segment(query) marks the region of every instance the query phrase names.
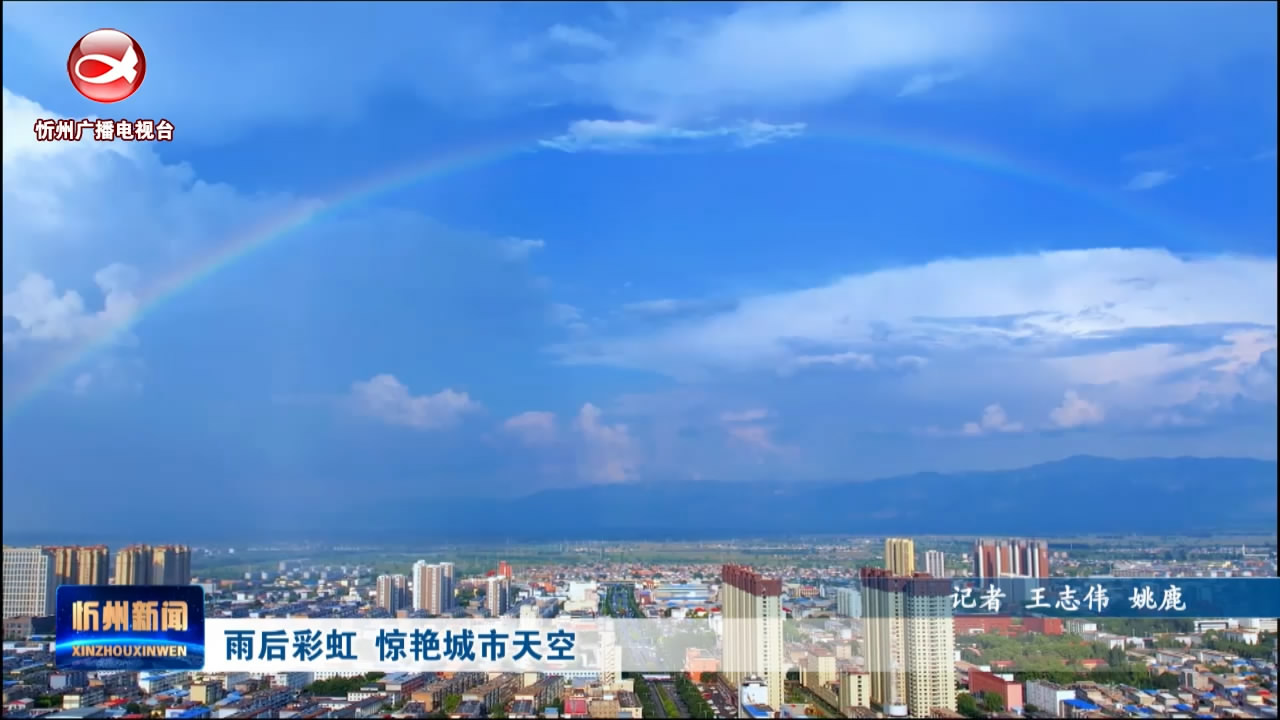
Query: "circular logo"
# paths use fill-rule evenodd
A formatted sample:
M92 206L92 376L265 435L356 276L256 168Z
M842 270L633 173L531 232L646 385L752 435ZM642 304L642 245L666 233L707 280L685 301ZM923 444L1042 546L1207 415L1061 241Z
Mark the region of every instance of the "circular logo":
M67 67L71 82L78 92L90 100L102 103L114 103L129 97L140 87L145 76L146 62L142 49L132 37L118 30L105 28L85 34L71 49Z

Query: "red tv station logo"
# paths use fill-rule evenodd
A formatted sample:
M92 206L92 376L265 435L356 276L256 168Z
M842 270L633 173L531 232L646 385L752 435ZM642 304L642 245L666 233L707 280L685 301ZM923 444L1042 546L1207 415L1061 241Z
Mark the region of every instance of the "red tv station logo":
M68 59L67 68L72 85L86 98L101 103L115 103L130 97L142 84L146 71L146 61L142 48L133 38L119 30L104 28L88 33L73 45Z

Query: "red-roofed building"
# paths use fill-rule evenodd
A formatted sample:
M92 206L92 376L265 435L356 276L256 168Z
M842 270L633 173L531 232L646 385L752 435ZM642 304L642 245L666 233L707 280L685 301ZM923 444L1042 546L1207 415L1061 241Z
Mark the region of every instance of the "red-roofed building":
M562 717L570 718L575 717L589 717L589 712L588 699L583 697L571 697L564 700L564 710Z
M685 671L689 673L694 682L703 682L703 673L719 672L719 659L697 648L690 648L686 650Z
M1064 632L1062 618L1040 617L1023 617L1022 624L1028 632L1032 632L1047 635L1062 635Z
M1006 710L1020 708L1024 705L1022 684L1013 680L1009 680L989 672L973 669L968 674L970 694L975 696L985 693L993 693L998 695L1003 699Z
M1006 616L977 616L955 615L954 620L955 632L959 635L966 635L979 633L988 634L1010 634L1014 618Z
M1105 660L1093 658L1083 659L1079 664L1087 670L1091 670L1107 665Z
M1006 616L990 616L956 615L954 620L956 635L965 635L981 633L1014 636L1026 633L1038 633L1048 635L1063 635L1063 624L1061 618L1028 617L1017 619Z

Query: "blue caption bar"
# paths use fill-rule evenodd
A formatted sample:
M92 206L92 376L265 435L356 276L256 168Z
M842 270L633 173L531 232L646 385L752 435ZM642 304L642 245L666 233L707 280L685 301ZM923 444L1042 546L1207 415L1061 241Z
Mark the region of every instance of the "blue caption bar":
M938 586L921 588L921 592L938 595L945 589L950 595L955 615L993 615L1002 616L1152 618L1280 617L1280 578L1131 578L1093 577L1089 578L952 578L925 582L948 584L949 589Z

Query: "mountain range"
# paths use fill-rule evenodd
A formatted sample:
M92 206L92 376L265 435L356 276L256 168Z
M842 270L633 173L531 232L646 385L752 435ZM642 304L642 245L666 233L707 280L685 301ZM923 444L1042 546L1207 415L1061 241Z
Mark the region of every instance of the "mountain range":
M131 542L241 543L261 541L350 541L373 544L488 543L584 540L705 540L735 538L793 538L818 535L1023 535L1045 537L1123 534L1187 535L1232 532L1273 536L1277 527L1277 462L1231 458L1179 458L1119 459L1079 456L1018 469L948 473L923 473L855 482L801 483L664 482L603 485L539 491L523 497L374 496L353 487L350 495L330 499L330 509L301 512L282 506L269 523L215 506L197 522L174 526L163 517L142 527L129 523L77 528L75 538L65 528L22 539L6 535L6 543Z
M787 536L822 534L1020 534L1043 535L1112 534L1187 534L1230 531L1275 533L1277 525L1277 464L1273 461L1225 458L1160 458L1124 460L1078 456L1019 469L942 474L924 473L867 481L816 485L788 484L669 483L650 485L623 484L543 492L508 502L488 503L483 522L513 537L522 530L525 538L676 539Z

